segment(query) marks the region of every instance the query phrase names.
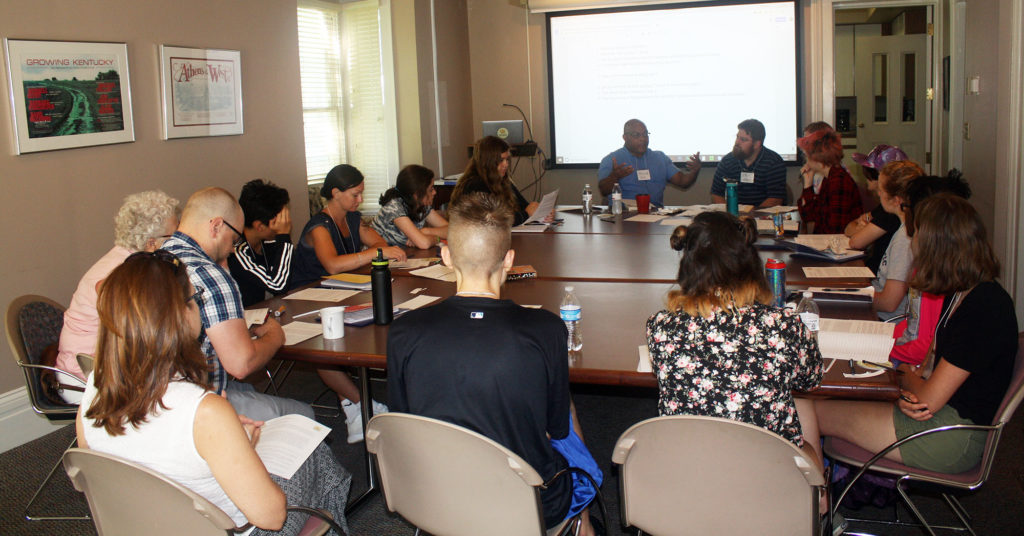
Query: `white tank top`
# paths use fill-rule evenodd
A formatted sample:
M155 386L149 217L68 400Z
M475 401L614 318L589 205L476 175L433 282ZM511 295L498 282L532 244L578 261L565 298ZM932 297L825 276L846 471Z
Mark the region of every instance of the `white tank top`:
M124 435L111 436L102 428L94 427L95 421L84 416L84 409L80 411L86 441L91 449L115 455L139 464L158 472L199 494L220 508L239 526L248 522L245 516L234 504L216 481L209 466L196 449L193 437L193 427L196 411L201 400L212 393L195 384L182 381L171 381L162 400L167 409L159 409L137 428L126 424ZM80 408L88 408L97 394L93 377L90 373Z

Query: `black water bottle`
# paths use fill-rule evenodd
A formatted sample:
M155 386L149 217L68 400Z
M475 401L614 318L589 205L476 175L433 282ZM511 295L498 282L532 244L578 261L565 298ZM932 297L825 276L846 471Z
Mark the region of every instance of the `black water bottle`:
M383 256L382 249L378 248L376 258L372 259L371 277L373 313L374 323L378 325L388 325L393 319L391 276L388 260Z

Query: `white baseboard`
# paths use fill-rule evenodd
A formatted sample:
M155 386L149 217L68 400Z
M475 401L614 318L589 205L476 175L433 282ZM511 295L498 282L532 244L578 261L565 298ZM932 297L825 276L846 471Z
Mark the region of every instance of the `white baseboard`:
M67 423L53 423L44 416L36 413L32 407L26 389L22 387L5 393L0 394L0 452L4 452L64 427Z

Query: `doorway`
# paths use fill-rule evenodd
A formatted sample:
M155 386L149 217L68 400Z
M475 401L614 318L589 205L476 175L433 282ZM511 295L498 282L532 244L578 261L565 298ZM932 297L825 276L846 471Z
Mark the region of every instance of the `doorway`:
M837 7L834 12L835 126L844 139L844 163L855 177L863 180L862 169L849 158L853 152L867 153L876 145L883 143L897 146L929 173L933 172L933 148L932 125L934 109L933 30L933 6L918 5L874 7Z

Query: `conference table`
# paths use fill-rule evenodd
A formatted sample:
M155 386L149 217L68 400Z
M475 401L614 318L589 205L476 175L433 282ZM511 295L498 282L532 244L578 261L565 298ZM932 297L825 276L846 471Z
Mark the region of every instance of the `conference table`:
M531 265L537 277L506 282L501 297L525 306L536 306L557 313L567 285L572 285L583 307L582 319L583 349L569 356L569 378L572 383L657 389L657 379L651 371L642 372L640 347L646 345L646 320L662 308L674 282L681 255L670 248L666 224L624 221L630 216L618 216L609 222L571 212L559 214L565 222L541 232L513 233L514 265ZM328 341L319 336L279 349L278 359L300 361L325 366L345 366L358 368L362 398L369 398L368 369L386 369L387 326L370 325L361 327L346 326L344 338ZM829 368L821 386L800 396L846 398L865 400L895 400L899 393L893 372L869 378L849 379L843 373L853 372L844 361ZM455 283L415 276L407 270L393 270L393 303L397 305L418 295L445 299L455 293ZM828 263L795 257L787 251L761 250L762 260L775 257L787 263L787 287L824 286L867 286L866 278L814 280L803 275L804 266L822 266ZM823 317L872 320L876 318L868 302L819 302ZM280 323L289 324L293 316L338 304L277 298L262 304L275 309L286 306ZM376 488L374 473L368 463L369 491L349 504L353 510ZM363 292L341 301L340 305L354 305L370 302L370 292ZM410 258L439 256L438 248L410 251ZM364 424L370 418L370 404L364 404ZM862 266L859 260L845 265Z

